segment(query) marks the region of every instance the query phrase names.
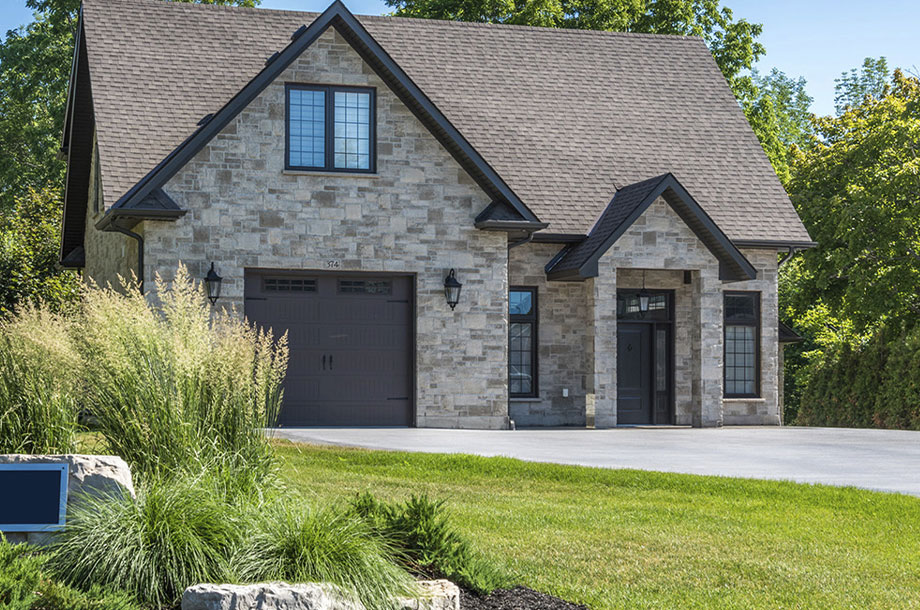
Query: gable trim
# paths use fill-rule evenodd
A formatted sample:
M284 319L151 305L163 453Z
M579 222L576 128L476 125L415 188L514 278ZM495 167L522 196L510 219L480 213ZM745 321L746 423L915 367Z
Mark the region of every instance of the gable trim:
M527 207L484 159L437 108L356 19L340 0L336 0L305 29L299 29L291 42L258 74L205 123L194 132L116 202L105 216L118 215L121 210L146 197L155 189L161 187L180 170L314 42L332 25L375 70L432 133L451 153L487 193L507 201L528 221L539 222L535 214ZM96 227L112 223L103 218Z
M568 254L575 251L576 247L572 247L566 254L554 259L546 267L548 280L570 280L581 281L599 275L598 262L609 249L659 197L663 198L715 257L720 262L720 278L726 281L738 281L756 279L757 273L753 266L670 172L661 176L658 182L630 213L591 253L584 262L574 268L565 268L564 261ZM600 218L592 232L599 230ZM616 195L607 206L615 205Z

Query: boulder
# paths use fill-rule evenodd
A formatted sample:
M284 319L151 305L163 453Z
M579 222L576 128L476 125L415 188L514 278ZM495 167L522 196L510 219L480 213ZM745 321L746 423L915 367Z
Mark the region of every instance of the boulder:
M69 467L67 505L68 509L84 495L99 497L126 493L135 498L135 493L130 469L125 461L120 457L112 456L70 454L57 455L0 454L0 464L68 463ZM54 533L32 532L11 532L4 535L12 542L28 542L32 544L42 545L49 543ZM0 490L0 493L6 493L10 490Z
M232 585L198 584L186 589L183 595L181 605L182 610L365 610L361 604L344 600L336 587L328 584L292 584L273 582L248 585ZM460 610L459 590L455 585L445 580L419 582L422 591L420 599L399 600L399 610Z

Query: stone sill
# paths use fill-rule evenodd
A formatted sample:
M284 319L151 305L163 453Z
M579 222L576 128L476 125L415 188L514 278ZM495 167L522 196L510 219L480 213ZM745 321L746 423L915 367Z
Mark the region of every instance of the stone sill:
M723 398L723 403L765 403L767 399L760 397L762 398Z
M286 169L281 171L283 175L298 175L322 177L364 178L369 179L378 179L382 176L378 173L340 172L319 171L305 170L296 170Z
M542 402L543 399L540 397L513 397L509 398L509 402L521 403L534 402Z

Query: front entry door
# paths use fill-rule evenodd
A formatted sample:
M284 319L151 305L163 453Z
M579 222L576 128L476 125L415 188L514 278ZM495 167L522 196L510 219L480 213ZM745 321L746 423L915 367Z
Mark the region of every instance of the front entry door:
M626 425L649 424L672 424L673 400L672 360L673 342L672 293L663 291L650 291L646 312L640 310L639 292L634 291L619 291L618 295L617 312L617 423Z
M617 424L652 424L652 404L651 346L652 326L648 324L632 324L619 322L617 332L618 353L617 358Z

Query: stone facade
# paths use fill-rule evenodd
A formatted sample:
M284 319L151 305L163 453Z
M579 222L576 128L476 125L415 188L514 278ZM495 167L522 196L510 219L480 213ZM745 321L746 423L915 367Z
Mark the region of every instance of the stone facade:
M512 398L509 405L509 415L517 426L586 426L586 399L590 383L587 344L589 336L585 322L589 317L588 284L577 282L547 282L544 266L560 249L558 244L529 243L512 249L509 254L509 279L511 286L532 287L537 288L539 345L538 350L538 377L540 392L537 398ZM568 397L563 396L563 389L568 390Z
M157 272L169 279L181 260L195 276L202 277L213 260L224 279L222 303L243 310L243 277L246 269L320 270L397 272L416 276L416 422L418 426L494 428L507 427L507 379L503 372L507 365L507 251L505 234L475 230L474 217L491 202L443 147L337 33L329 29L165 186L165 190L188 214L174 223L145 222L142 229L146 240L145 275L148 280ZM285 87L286 82L335 84L376 87L377 174L373 175L285 171L284 167ZM453 267L464 286L463 298L454 312L444 304L443 279Z
M508 250L506 235L475 230L474 218L491 200L337 32L329 30L319 38L163 188L188 214L174 222L142 222L135 230L146 239L144 277L150 290L156 273L169 280L181 260L195 277L203 277L212 261L224 278L221 304L244 313L244 276L247 269L398 273L415 277L416 425L436 427L505 428L512 419L518 425L616 426L617 289L639 289L645 272L646 287L674 291L674 424L700 426L779 423L776 252L748 249L744 253L759 271L757 280L727 284L719 280L719 263L663 199L653 204L600 260L598 277L582 282L547 282L544 266L560 249L560 245L531 243ZM369 175L284 170L285 83L316 83L376 88L377 173ZM727 289L761 292L761 396L756 399L723 399L723 294ZM536 286L539 306L539 396L508 401L507 364L508 326L507 297L509 286ZM117 283L117 275L129 277L136 267L136 242L119 233L102 233L93 228L102 213L94 210L94 181L90 186L86 239L87 275L101 283ZM464 286L462 300L454 312L444 305L443 278L453 267ZM690 271L691 283L684 283L684 271Z
M98 160L98 148L94 137L90 174L89 195L87 204L86 225L84 244L86 263L84 273L86 278L100 285L121 286L120 278L130 279L138 277L137 260L137 242L121 233L95 230L95 223L101 219L103 214L101 198L102 194Z
M540 398L511 401L509 412L516 425L594 425L604 427L616 425L616 290L639 290L644 283L648 289L674 291L674 369L673 373L674 423L679 425L710 426L741 424L779 424L777 316L777 262L776 251L748 249L743 252L759 273L756 280L728 283L719 280L719 263L713 256L662 198L650 207L600 260L600 276L584 282L546 282L542 266L559 251L559 245L531 244L511 250L509 284L538 288L540 346L539 350ZM758 291L761 295L761 397L754 399L723 399L723 297L725 291ZM684 283L684 271L690 271L690 284ZM562 388L569 388L569 399L562 398Z

